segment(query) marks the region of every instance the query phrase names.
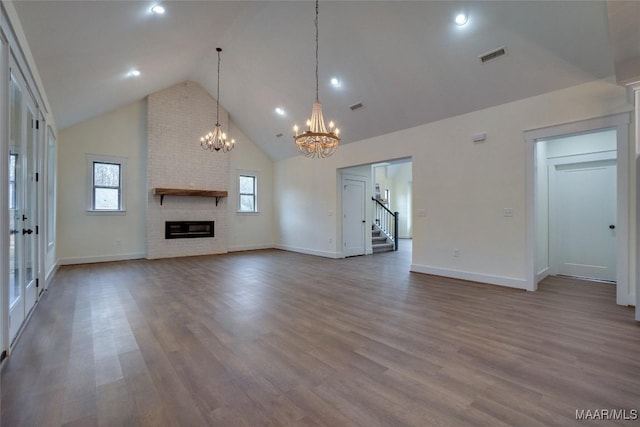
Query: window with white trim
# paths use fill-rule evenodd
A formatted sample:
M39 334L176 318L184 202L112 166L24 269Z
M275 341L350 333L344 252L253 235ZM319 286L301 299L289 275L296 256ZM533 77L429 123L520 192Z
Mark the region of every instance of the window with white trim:
M87 210L91 212L124 212L125 208L124 203L125 199L124 194L125 172L126 166L126 158L110 156L91 155L87 154L87 160L88 182L88 193Z
M238 212L243 213L254 213L258 212L258 177L256 172L242 171L238 171Z

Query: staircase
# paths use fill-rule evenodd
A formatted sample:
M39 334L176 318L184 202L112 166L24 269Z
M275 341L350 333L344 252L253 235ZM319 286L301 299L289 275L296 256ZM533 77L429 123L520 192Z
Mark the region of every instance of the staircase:
M395 251L395 244L385 235L381 231L378 227L372 224L372 245L373 253L376 253L390 251Z

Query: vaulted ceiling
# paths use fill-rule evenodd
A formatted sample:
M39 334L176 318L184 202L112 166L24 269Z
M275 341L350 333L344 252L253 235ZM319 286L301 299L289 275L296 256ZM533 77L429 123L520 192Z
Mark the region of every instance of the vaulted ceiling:
M337 120L343 135L343 144L613 75L614 53L610 43L607 3L595 1L470 1L466 2L382 1L324 1L320 3L320 95L326 119ZM275 160L297 155L290 132L294 123L302 124L310 114L315 94L314 65L314 2L303 1L164 1L165 15L150 14L152 3L144 1L84 1L18 1L14 3L47 93L57 125L61 129L123 105L184 80L195 80L215 96L216 47L223 47L220 102L243 131ZM478 56L504 45L507 55L484 64ZM452 19L462 10L470 18L465 26L457 26ZM336 89L328 81L336 75L342 84ZM125 76L134 67L142 73L135 78ZM361 101L363 108L353 111L348 107ZM275 107L284 109L284 115L275 114Z

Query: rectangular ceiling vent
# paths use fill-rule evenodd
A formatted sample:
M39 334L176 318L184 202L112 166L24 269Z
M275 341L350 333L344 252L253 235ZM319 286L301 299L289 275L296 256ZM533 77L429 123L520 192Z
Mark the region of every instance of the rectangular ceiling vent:
M484 54L479 57L482 63L486 63L487 62L498 58L502 56L506 55L506 48L503 46L491 51Z
M275 135L278 139L279 138L283 136L283 133L279 133Z
M363 108L363 103L361 102L354 104L349 107L352 111L354 111Z

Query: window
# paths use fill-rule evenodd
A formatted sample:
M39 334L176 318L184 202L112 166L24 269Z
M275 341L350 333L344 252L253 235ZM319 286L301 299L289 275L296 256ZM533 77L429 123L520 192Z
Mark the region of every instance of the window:
M95 212L122 212L125 210L124 205L124 182L126 162L125 158L90 155L87 155L87 166L89 177L88 182L90 191L88 193L88 211Z
M238 212L258 212L257 195L257 174L254 172L249 172L243 171L238 173Z
M9 158L9 209L13 210L17 209L16 178L17 160L18 154L10 153Z

